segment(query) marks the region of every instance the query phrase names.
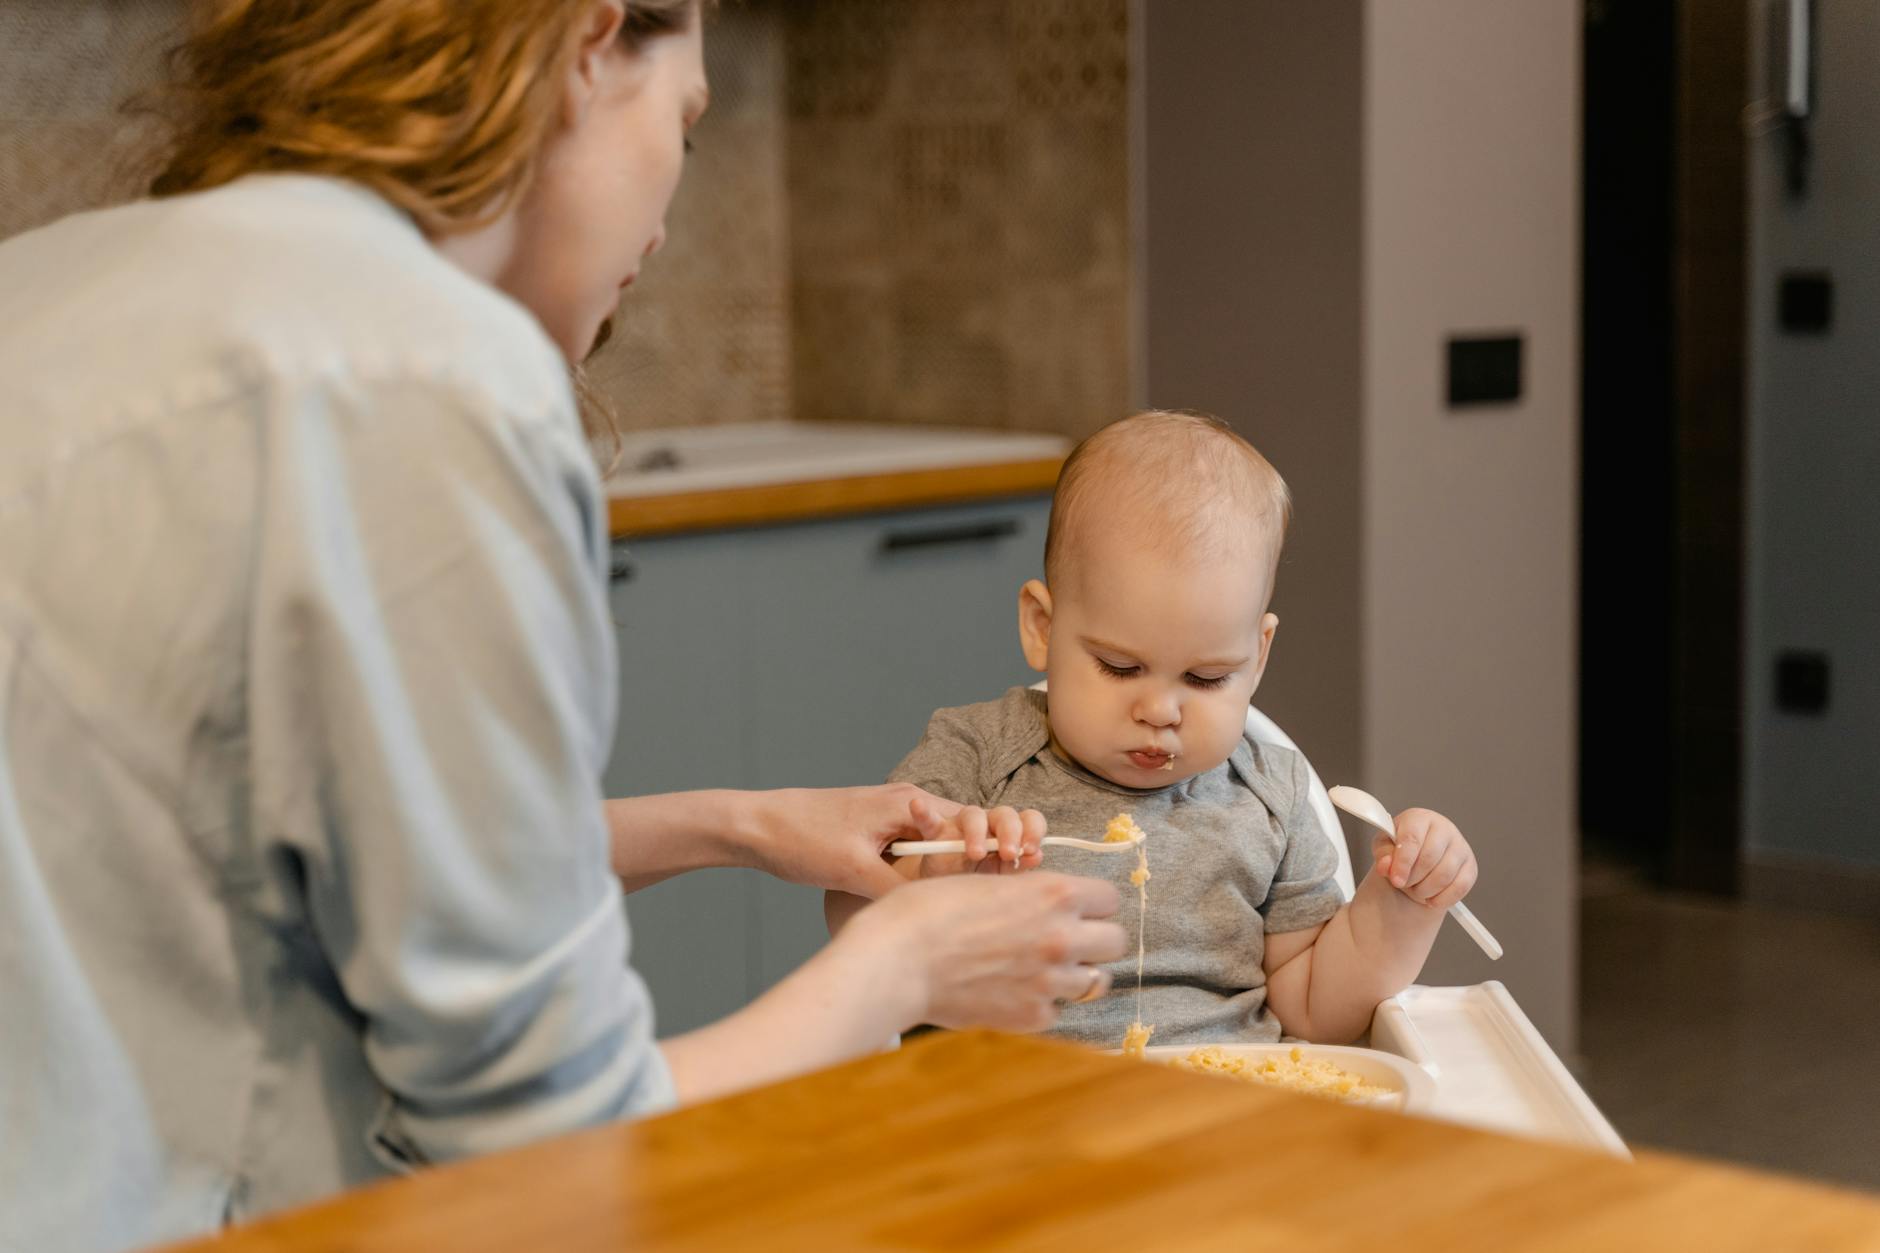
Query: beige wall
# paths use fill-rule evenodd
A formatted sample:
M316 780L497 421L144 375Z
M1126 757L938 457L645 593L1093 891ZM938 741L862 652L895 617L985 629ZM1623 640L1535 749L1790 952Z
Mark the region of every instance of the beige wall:
M1472 907L1506 945L1507 958L1492 967L1454 927L1447 927L1426 982L1504 980L1556 1045L1571 1048L1576 981L1577 859L1575 744L1577 501L1579 4L1565 0L1370 0L1366 26L1364 293L1364 764L1369 787L1395 806L1418 802L1446 809L1474 839L1484 870ZM1526 335L1524 400L1512 407L1452 414L1445 410L1442 345L1449 332L1519 327Z
M155 76L158 52L181 13L181 0L0 0L0 239L80 210L124 199L135 191L138 163L149 141L149 132L132 124L119 110L120 102Z
M1294 491L1296 510L1273 606L1282 623L1258 699L1330 779L1357 779L1361 764L1360 542L1361 286L1362 5L1359 0L1148 0L1142 5L1144 98L1140 197L1144 205L1143 314L1146 401L1154 405L1208 410L1231 422L1278 466Z
M591 371L628 427L808 418L1002 426L1083 435L1123 413L1130 397L1126 0L742 0L717 9L705 42L714 100L669 219L669 247L646 267ZM145 142L115 109L125 94L149 83L184 0L0 0L0 237L135 193L124 169Z
M811 3L787 0L784 24L789 63L789 193L795 410L801 418L911 422L1042 429L1079 437L1124 414L1129 399L1128 10L1124 0L842 0Z
M1472 903L1508 951L1492 965L1452 926L1444 928L1426 983L1505 981L1543 1032L1563 1051L1574 1045L1577 908L1574 733L1577 400L1578 6L1570 0L1144 0L1144 332L1148 399L1220 411L1270 454L1295 487L1299 512L1275 599L1282 626L1258 703L1292 732L1329 782L1358 782L1398 808L1421 803L1452 813L1479 848L1485 876ZM1451 416L1444 407L1444 341L1451 332L1518 327L1527 335L1526 399L1508 409Z

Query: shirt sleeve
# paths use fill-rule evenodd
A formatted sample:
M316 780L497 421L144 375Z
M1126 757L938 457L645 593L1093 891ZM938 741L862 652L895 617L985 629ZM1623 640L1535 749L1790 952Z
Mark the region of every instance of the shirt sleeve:
M1259 907L1267 934L1306 930L1328 921L1345 902L1336 878L1338 859L1331 839L1343 839L1342 832L1326 833L1311 805L1306 759L1296 752L1284 752L1265 746L1265 752L1278 758L1275 764L1288 783L1282 824L1285 845L1265 902Z
M604 522L599 487L569 402L537 415L503 415L477 391L427 379L311 384L281 400L266 424L249 666L256 824L280 855L296 861L306 919L362 1029L364 1056L388 1097L374 1148L393 1165L456 1159L670 1104L675 1099L643 983L627 966L627 926L611 864L599 782L612 738L616 696L614 638L604 592Z
M976 732L968 711L974 707L943 709L933 715L920 742L889 775L888 782L914 784L938 796L965 805L983 805L989 803L984 781L982 737Z

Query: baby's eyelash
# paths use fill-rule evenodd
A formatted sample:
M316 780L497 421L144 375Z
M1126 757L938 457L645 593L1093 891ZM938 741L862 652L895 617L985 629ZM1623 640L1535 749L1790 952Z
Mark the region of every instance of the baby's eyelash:
M1117 667L1099 658L1093 658L1099 669L1108 676L1121 679L1133 677L1138 673L1139 667L1134 666L1126 667Z
M1226 674L1209 678L1205 678L1191 674L1184 677L1193 686L1203 689L1215 689L1224 685L1232 675Z

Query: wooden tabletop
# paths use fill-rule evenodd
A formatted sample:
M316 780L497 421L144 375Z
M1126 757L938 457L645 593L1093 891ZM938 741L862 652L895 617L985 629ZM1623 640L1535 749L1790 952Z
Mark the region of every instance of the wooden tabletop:
M1178 1072L1036 1040L972 1033L932 1037L894 1053L638 1124L611 1127L389 1183L187 1247L195 1253L410 1253L414 1250L593 1253L626 1249L905 1250L1319 1250L1844 1250L1880 1248L1880 1200L1749 1172L1646 1153L1635 1163Z
M610 530L616 538L735 527L769 525L819 517L962 502L1007 496L1047 493L1053 488L1063 458L1055 458L958 466L644 496L616 496L609 500Z

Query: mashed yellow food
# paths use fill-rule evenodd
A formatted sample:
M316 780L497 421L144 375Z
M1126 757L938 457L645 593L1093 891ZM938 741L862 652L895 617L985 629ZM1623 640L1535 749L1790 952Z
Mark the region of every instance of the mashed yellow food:
M1108 822L1102 842L1111 843L1120 843L1143 839L1145 834L1137 825L1129 813L1119 813Z
M1129 876L1130 883L1139 889L1138 964L1136 986L1136 1020L1127 1030L1120 1049L1125 1056L1142 1057L1154 1025L1145 1026L1141 1020L1141 1000L1143 976L1147 911L1146 884L1151 876L1146 858L1146 834L1125 811L1113 817L1107 825L1104 839L1106 843L1138 841L1138 863Z
M1391 1094L1394 1089L1373 1083L1322 1059L1306 1060L1295 1046L1286 1057L1273 1056L1262 1059L1253 1059L1229 1053L1217 1046L1205 1046L1170 1064L1179 1068L1202 1073L1216 1074L1267 1084L1288 1090L1350 1102L1360 1102Z

